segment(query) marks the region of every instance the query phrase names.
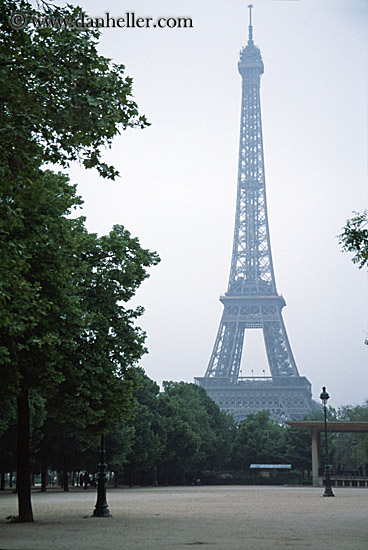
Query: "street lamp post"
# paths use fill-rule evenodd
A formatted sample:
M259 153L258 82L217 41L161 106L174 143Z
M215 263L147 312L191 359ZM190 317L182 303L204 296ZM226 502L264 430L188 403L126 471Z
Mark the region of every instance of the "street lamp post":
M330 472L329 455L328 449L327 426L327 402L330 397L326 390L326 387L323 387L320 395L320 399L322 400L324 411L325 436L325 450L326 454L325 475L326 479L325 490L323 496L326 497L333 497L334 495L331 488Z
M97 477L97 499L95 507L93 514L94 517L110 517L110 514L106 498L107 473L106 472L107 466L106 462L105 439L104 434L101 436L100 459L98 466L99 469Z

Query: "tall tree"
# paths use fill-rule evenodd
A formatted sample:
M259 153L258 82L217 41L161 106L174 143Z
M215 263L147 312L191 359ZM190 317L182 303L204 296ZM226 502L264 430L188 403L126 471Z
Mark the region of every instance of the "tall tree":
M270 418L269 411L262 411L255 414L248 415L246 419L239 423L235 435L232 447L232 456L231 460L232 466L236 469L246 471L251 463L278 463L283 462L285 453L284 446L285 428L272 420Z
M93 314L99 323L94 333L91 327L92 314L84 325L87 297L78 294L79 290L87 294L81 282L81 269L72 270L77 265L74 244L80 253L82 239L86 248L83 265L90 282L97 285L99 294L106 292L108 284L93 277L91 270L109 272L109 254L122 253L123 228L116 229L106 242L87 235L81 228L82 222L66 219L70 210L77 202L74 191L63 178L41 170L42 164L51 163L67 166L72 161L78 160L87 168L95 167L103 177L114 179L118 174L117 169L102 162L101 152L121 129L147 126L146 118L139 115L136 103L131 99L132 79L124 76L124 68L99 55L97 51L99 31L87 29L34 27L30 24L15 30L10 23L13 12L22 12L29 22L35 17L43 17L46 13L74 19L81 14L81 8L68 5L62 9L41 1L43 9L37 10L27 0L0 0L0 237L0 331L1 388L16 397L18 421L18 488L20 521L33 521L29 482L29 390L41 383L49 390L66 381L65 369L70 368L70 359L79 349L85 361L87 356L103 358L102 348L97 352L99 345L129 332L133 343L126 343L124 351L108 347L102 366L94 362L79 384L85 397L89 394L95 421L101 427L105 421L100 404L119 394L117 386L127 382L123 369L142 352L143 335L133 328L133 320L140 312L121 314L120 322L125 329L108 328L110 317L103 326L103 310ZM135 275L126 273L112 262L110 272L115 268L123 282L114 279L109 288L110 294L126 280L131 284L128 296L134 287ZM103 394L93 391L89 379L94 375L101 385L104 368L107 364L111 366ZM123 358L123 368L120 373L115 365ZM61 361L61 347L68 356ZM95 344L93 353L87 344ZM100 253L102 260L103 266L97 262ZM97 333L103 332L104 338L96 337ZM139 271L136 280L142 280ZM92 268L91 257L96 263Z
M160 461L160 468L167 478L178 479L179 475L184 482L187 473L196 475L199 469L203 468L211 470L224 464L230 445L230 434L229 423L225 415L219 411L218 407L207 395L204 389L194 384L170 381L164 383L164 392L159 397L159 412L162 417L167 439L164 452Z
M135 310L127 309L124 304L133 296L136 289L147 276L146 267L159 261L155 254L141 248L137 239L132 239L123 226L115 226L108 236L100 237L88 233L83 225L83 219L72 219L68 216L70 204L76 203L75 190L64 176L45 171L39 178L43 199L36 208L29 212L24 209L25 220L34 222L25 228L23 238L28 268L24 278L38 288L37 300L27 314L32 317L32 324L23 323L17 331L13 325L1 328L2 342L6 344L9 361L2 369L3 379L12 383L12 391L17 392L18 414L18 438L17 459L19 507L20 518L32 518L30 503L29 476L29 390L42 387L48 413L65 421L72 421L78 418L86 427L91 426L95 432L103 432L111 420L127 417L132 407L132 390L134 386L134 372L129 373L129 367L138 361L144 351L144 334L133 322L142 312L141 307Z
M21 261L13 260L17 267L15 281L8 285L7 273L2 277L3 303L5 311L0 328L3 357L1 372L1 383L3 390L16 397L18 426L17 449L17 477L20 520L32 521L32 512L30 504L29 471L29 445L30 425L29 392L42 384L44 388L53 387L61 380L58 365L61 359L58 353L59 341L64 330L68 331L69 336L74 329L81 312L78 302L73 297L75 293L72 278L72 266L70 260L74 231L81 223L67 218L72 205L76 203L75 189L69 185L65 176L39 170L30 187L20 186L20 194L29 197L23 203L17 224L8 224L1 251L6 252L13 248ZM17 283L21 284L20 288L15 287Z
M64 417L72 420L76 417L87 425L93 426L93 432L106 430L111 419L121 419L129 417L133 404L132 390L136 385L136 370L129 368L136 364L146 350L144 346L145 333L133 323L143 312L143 308L129 309L124 305L131 299L141 282L148 276L146 268L159 262L156 254L141 248L138 239L133 239L124 227L116 225L109 235L98 238L95 234L90 234L84 229L74 243L71 265L75 262L72 278L74 290L73 299L79 298L81 332L75 326L70 340L66 331L60 346L64 362L58 367L63 376L47 403L48 412L58 415L62 409Z
M139 368L135 371L139 378L138 382L138 386L134 393L136 402L134 410L134 418L129 423L133 430L132 446L127 456L127 463L126 469L128 476L128 481L131 486L136 476L139 475L141 484L145 484L145 473L151 473L155 474L158 462L165 447L166 441L166 434L163 420L159 412L158 404L159 386L144 373L143 369Z

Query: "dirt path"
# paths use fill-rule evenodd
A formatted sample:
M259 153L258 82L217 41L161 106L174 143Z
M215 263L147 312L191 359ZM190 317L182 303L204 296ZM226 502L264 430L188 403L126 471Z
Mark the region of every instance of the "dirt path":
M182 549L201 546L221 550L273 550L284 549L365 550L368 546L368 489L334 489L335 498L322 498L322 488L296 487L263 487L235 486L231 487L197 487L129 489L109 490L107 498L112 518L90 518L96 499L95 491L51 492L46 494L36 493L32 495L36 522L32 524L9 524L4 522L5 517L16 514L16 494L0 494L0 550L160 550Z

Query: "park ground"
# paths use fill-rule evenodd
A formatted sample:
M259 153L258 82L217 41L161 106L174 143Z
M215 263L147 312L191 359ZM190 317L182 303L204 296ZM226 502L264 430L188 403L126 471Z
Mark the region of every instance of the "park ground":
M35 524L8 523L5 518L16 514L17 506L16 494L5 492L0 495L0 550L170 550L200 547L222 550L273 550L284 549L365 550L368 546L368 488L335 488L335 498L322 498L323 489L309 487L233 486L202 486L198 487L187 487L112 489L108 491L107 498L112 518L91 518L96 500L96 493L92 490L72 490L68 493L53 490L47 493L34 492L32 496Z

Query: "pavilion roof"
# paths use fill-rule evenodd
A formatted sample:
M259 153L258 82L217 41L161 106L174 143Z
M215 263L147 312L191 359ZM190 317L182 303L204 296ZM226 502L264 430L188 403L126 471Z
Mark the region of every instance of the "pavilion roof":
M332 432L359 432L363 433L368 432L368 421L327 421L327 431ZM305 428L310 428L315 429L318 431L325 431L325 426L324 421L286 421L286 423L292 427Z

